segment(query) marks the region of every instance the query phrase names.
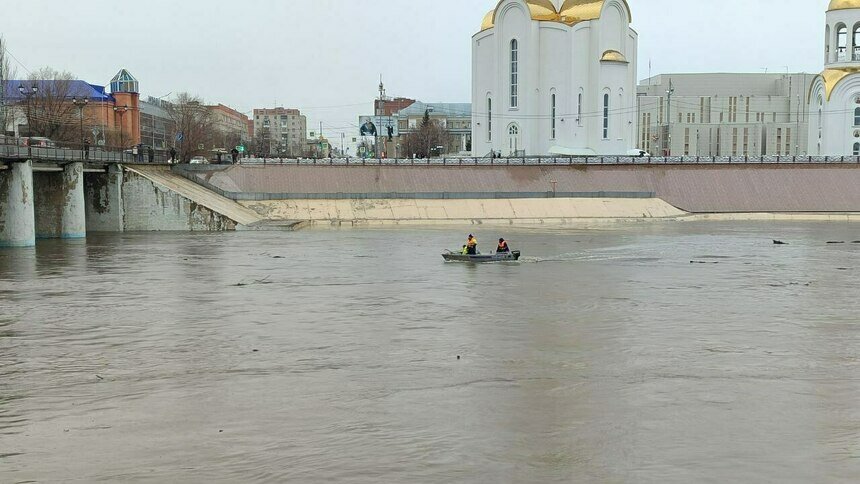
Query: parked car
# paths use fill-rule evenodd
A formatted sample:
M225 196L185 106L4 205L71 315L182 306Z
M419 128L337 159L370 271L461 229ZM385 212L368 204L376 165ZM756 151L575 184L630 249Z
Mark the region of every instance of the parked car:
M638 149L634 149L627 152L627 156L638 157L642 158L643 157L649 157L653 156L651 154L644 150Z
M203 156L196 156L192 158L191 157L190 164L209 164L209 161Z

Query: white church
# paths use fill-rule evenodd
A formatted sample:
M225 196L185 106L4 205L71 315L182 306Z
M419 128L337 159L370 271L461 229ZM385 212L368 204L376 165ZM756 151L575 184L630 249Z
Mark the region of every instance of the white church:
M504 156L547 155L622 155L635 148L637 126L636 103L638 35L630 26L631 12L626 0L502 0L484 18L480 32L473 36L472 149L477 157L494 153Z
M825 39L825 70L814 80L809 95L810 111L809 134L809 154L814 155L860 155L860 0L831 0L826 16Z

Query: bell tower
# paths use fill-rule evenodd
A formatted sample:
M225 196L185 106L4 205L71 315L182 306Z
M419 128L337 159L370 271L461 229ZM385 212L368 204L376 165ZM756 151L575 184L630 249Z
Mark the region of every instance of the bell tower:
M827 23L825 31L825 68L860 67L860 0L832 0L827 11Z
M825 56L825 70L814 80L809 93L809 106L810 118L808 138L810 155L835 156L857 156L860 160L860 0L831 0L826 16L824 51Z

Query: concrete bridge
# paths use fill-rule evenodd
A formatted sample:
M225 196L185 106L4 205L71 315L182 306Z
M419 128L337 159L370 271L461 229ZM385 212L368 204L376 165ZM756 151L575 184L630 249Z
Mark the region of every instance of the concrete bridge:
M85 237L90 232L158 231L206 231L229 230L243 227L258 228L264 224L263 218L253 211L208 190L193 182L172 173L167 164L122 164L117 161L74 161L59 151L55 160L37 160L0 154L0 247L27 247L35 245L37 239L72 239Z

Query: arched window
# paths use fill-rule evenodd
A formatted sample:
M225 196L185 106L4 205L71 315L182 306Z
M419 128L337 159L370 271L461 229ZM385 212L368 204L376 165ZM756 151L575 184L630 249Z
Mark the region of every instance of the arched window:
M492 141L492 118L493 120L492 112L492 98L488 98L487 101L488 116L487 123L487 137L488 141Z
M856 61L860 60L860 22L854 26L852 41L852 60Z
M577 112L577 122L581 127L582 123L582 119L583 99L583 95L581 91L578 95Z
M843 24L839 24L837 27L836 39L837 49L837 62L839 62L847 60L847 50L848 32L847 27Z
M556 139L556 118L557 108L556 99L556 95L554 92L551 96L551 139Z
M508 129L509 137L509 152L511 156L517 156L519 153L519 127L515 124L511 124Z
M610 101L610 97L608 93L604 95L603 102L603 139L609 139L609 117Z
M860 143L855 143L853 146L853 156L860 156Z
M856 127L860 126L860 107L859 107L855 109L854 116L854 126Z
M518 107L518 42L516 39L512 39L510 45L510 106L514 108Z

